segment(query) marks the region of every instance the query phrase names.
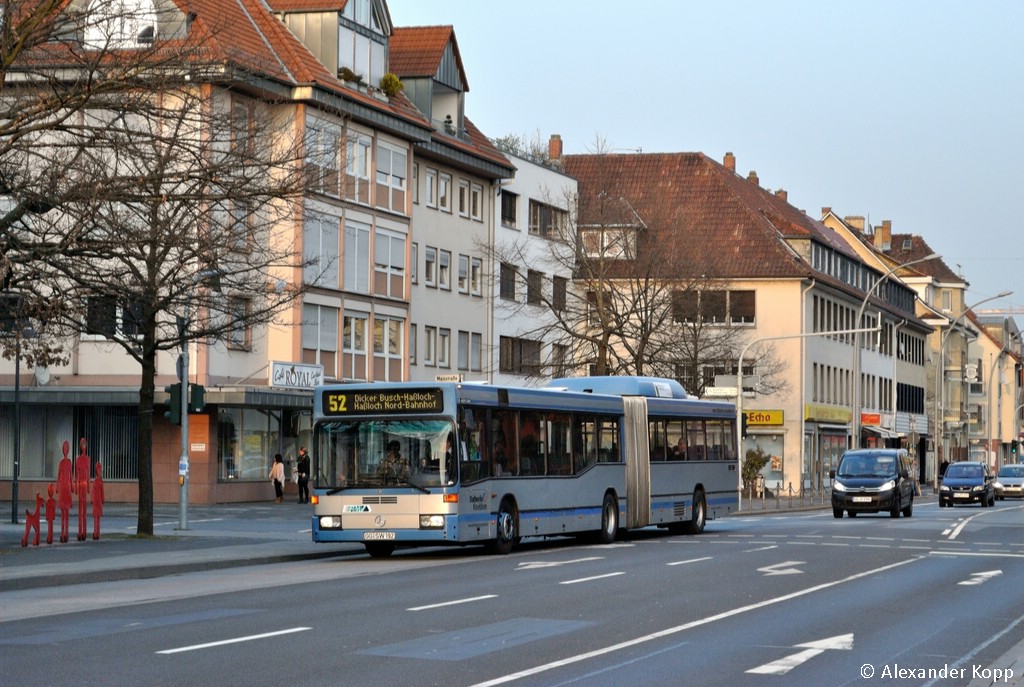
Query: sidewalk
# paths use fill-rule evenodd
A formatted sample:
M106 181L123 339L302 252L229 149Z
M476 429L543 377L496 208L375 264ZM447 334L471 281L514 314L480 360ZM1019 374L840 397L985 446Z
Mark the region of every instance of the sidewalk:
M39 546L32 546L34 531L27 547L20 547L25 528L23 507L17 525L11 523L9 502L0 507L4 521L0 525L0 592L84 583L153 578L187 572L350 555L364 552L362 545L314 544L311 539L311 506L292 503L270 503L225 504L188 507L187 530L178 529L180 517L178 505L157 505L154 509L154 537L136 538L137 504L106 504L99 539L93 541L91 517L87 524L88 539L77 541L77 509L71 509L70 542L59 543L59 519L54 524L54 544L46 545L47 525L43 520Z

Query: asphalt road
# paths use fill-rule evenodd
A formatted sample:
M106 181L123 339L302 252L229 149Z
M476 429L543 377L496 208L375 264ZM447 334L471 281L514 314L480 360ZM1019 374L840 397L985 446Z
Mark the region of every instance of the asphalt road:
M830 511L724 519L710 523L705 534L689 538L645 530L608 547L567 541L529 542L508 557L489 556L475 549L401 551L388 560L375 560L362 555L187 574L160 579L66 586L57 600L50 589L3 595L5 605L38 603L34 612L0 624L2 684L291 685L728 685L976 685L997 682L1000 658L1024 640L1024 504L1007 501L989 509L916 505L913 519L872 516L835 520Z

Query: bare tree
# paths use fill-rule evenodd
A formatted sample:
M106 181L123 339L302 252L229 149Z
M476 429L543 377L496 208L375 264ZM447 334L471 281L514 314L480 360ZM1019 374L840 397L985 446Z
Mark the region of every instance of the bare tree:
M0 176L11 199L6 218L0 222L8 278L32 304L31 314L54 337L72 339L81 331L101 335L136 361L141 367L138 449L138 534L153 534L152 429L157 355L193 341L247 346L250 328L270 322L303 292L303 258L296 252L294 210L304 186L293 120L243 79L220 76L195 60L203 45L185 41L167 54L155 49L148 64L139 52L115 49L120 36L79 26L88 43L90 35L108 59L92 65L98 74L117 73L123 85L84 94L69 108L53 107L30 131L10 130L0 153ZM25 77L60 100L75 85L49 80L30 68ZM10 122L17 102L39 91L28 86L4 92ZM123 10L123 4L114 0L110 11ZM121 27L133 17L119 17Z

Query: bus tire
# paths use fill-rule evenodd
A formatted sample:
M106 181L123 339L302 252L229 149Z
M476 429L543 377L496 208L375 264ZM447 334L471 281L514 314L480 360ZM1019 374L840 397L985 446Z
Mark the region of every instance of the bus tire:
M510 553L515 545L519 541L516 510L510 498L504 498L499 507L496 524L496 538L491 544L492 552L501 555L506 555Z
M601 544L611 544L618 538L618 529L619 514L617 501L613 494L610 492L605 494L602 507L601 524L601 528L599 532L599 540Z
M395 549L395 544L390 542L376 541L372 542L365 542L364 545L368 554L374 558L386 558L390 556Z
M691 520L686 525L686 530L688 534L700 534L704 529L706 522L706 503L704 493L701 489L697 489L694 493L691 511Z

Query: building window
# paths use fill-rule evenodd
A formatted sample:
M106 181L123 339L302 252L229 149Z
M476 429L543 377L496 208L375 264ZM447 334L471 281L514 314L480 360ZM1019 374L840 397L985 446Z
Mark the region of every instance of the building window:
M477 372L481 371L482 359L482 335L479 333L472 333L470 339L470 369Z
M368 317L365 313L347 313L343 317L342 348L343 358L342 377L347 380L366 380L368 355L366 335L367 331Z
M451 252L442 249L439 253L438 274L438 285L440 289L451 290L450 277L450 268Z
M404 321L399 319L375 317L373 336L374 364L373 377L375 381L402 381L403 375L403 357L402 332L404 325Z
M241 253L248 253L252 250L255 240L255 231L253 209L251 203L243 200L231 200L229 204L229 216L228 239L231 249Z
M341 141L340 128L321 122L309 121L307 125L305 139L305 166L306 186L308 190L335 197L339 197Z
M596 229L584 229L580 231L580 238L584 254L590 258L619 259L630 259L635 255L636 229L632 227L602 228Z
M568 348L565 344L556 344L551 345L551 368L552 376L556 378L568 376Z
M473 220L482 221L483 205L483 191L481 186L477 184L472 184L470 192L470 215Z
M482 260L479 258L472 258L470 265L470 293L475 296L480 296L482 293Z
M503 262L500 267L500 273L499 294L500 298L508 300L515 300L516 296L515 289L516 269L511 265Z
M529 234L545 237L556 236L562 233L566 225L567 211L530 199L529 204Z
M302 362L309 364L319 364L323 366L325 377L337 378L336 359L337 361L338 324L339 310L335 308L308 303L303 305L303 318L301 327L302 353Z
M458 272L457 279L458 291L461 293L469 293L469 282L470 260L469 256L459 254L458 259Z
M419 204L420 200L419 191L419 163L414 163L412 167L412 192L414 204Z
M383 142L378 142L377 149L376 206L404 214L406 209L407 151Z
M426 246L425 251L424 285L432 287L436 286L436 255L437 251L435 247Z
M435 348L436 344L436 327L432 326L423 326L424 334L423 340L424 348L424 354L423 359L424 365L432 366L436 364Z
M378 229L376 233L374 257L375 271L375 281L374 290L376 294L399 299L404 297L405 275L405 235Z
M451 176L448 174L441 173L439 177L438 198L438 205L439 209L449 213L452 211L451 204Z
M457 366L458 370L469 371L469 355L470 333L466 331L459 331L457 335Z
M438 367L446 368L450 367L450 329L444 328L438 329L437 354L437 363Z
M152 45L157 29L157 14L152 0L121 0L121 2L92 2L89 7L90 17L84 33L84 43L89 49L104 50L139 48Z
M527 303L534 304L541 304L543 299L542 295L543 273L532 270L528 270L527 277Z
M114 296L105 295L87 298L85 328L86 334L100 338L115 339L122 338L130 340L138 337L141 331L143 311L141 303L131 299L119 299Z
M541 346L539 341L509 337L500 337L499 344L499 371L504 373L519 374L525 375L538 373L540 366L540 350Z
M370 244L370 225L351 220L347 220L345 224L344 245L344 286L345 290L364 294L369 293Z
M517 207L519 195L506 190L501 190L501 220L502 226L517 229Z
M346 143L346 156L345 197L355 202L368 205L370 201L372 140L368 135L351 132Z
M460 179L458 187L458 194L457 198L458 208L458 212L460 216L468 218L470 215L470 185L468 181Z
M412 284L418 283L418 244L414 242L411 244L410 269L410 279Z
M425 175L425 182L424 189L425 203L428 207L437 208L437 178L438 174L436 170L427 168Z
M417 335L417 324L410 324L408 349L409 353L409 360L410 364L415 365L417 361L418 342Z
M304 273L304 283L335 289L339 286L339 219L331 217L307 212L303 227L303 251L305 260Z
M751 324L755 322L755 291L751 290L737 291L728 291L729 301L729 314L730 322L734 324L742 323L747 324Z
M553 290L552 295L552 307L555 311L560 312L565 310L567 301L567 286L568 282L567 278L555 276L552 281Z

